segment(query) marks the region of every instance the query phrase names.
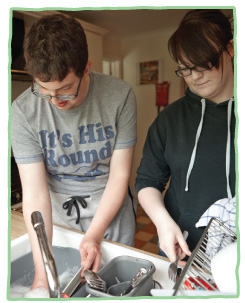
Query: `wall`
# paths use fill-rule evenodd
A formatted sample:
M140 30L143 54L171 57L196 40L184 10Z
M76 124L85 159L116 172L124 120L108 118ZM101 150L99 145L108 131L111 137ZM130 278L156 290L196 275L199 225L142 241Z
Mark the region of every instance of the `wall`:
M146 136L149 127L156 117L158 112L157 109L155 95L155 84L150 84L140 85L137 83L138 79L138 71L137 64L142 61L163 60L163 81L169 81L170 85L169 92L169 103L173 102L183 95L183 82L178 78L174 72L178 65L172 60L168 53L167 42L171 34L174 32L175 28L170 28L163 31L160 31L149 33L143 36L139 36L129 40L121 42L121 52L123 71L123 79L127 82L131 84L136 95L137 105L137 143L134 156L130 185L134 188L135 179L136 175L136 171L139 165Z

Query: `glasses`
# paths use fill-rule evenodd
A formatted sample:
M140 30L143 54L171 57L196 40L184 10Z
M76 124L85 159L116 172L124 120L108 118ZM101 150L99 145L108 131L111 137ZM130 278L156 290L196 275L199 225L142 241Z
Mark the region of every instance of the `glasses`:
M54 96L42 94L38 91L35 88L35 84L38 84L33 81L31 89L32 93L36 96L47 100L51 100L54 97L58 99L63 101L67 101L75 99L78 95L81 83L82 77L81 77L78 85L77 90L75 94L62 95L58 95Z
M199 66L194 66L191 68L185 68L177 70L175 72L178 77L186 77L192 74L192 70L194 70L198 72L203 72L207 70L209 70L214 66L216 65L217 61L221 55L224 51L225 48L223 46L218 53L217 56L213 62L210 62L208 63L209 67L207 68Z

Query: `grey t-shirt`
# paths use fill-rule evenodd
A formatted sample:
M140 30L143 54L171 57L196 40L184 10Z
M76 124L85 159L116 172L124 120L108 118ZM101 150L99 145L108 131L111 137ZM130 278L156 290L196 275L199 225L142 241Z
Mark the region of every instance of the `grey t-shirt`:
M110 160L114 149L124 149L134 146L136 142L136 107L135 96L130 85L119 79L93 72L90 72L90 87L86 100L79 106L67 111L62 111L52 104L33 95L29 88L15 100L12 106L12 124L11 131L12 147L15 159L18 164L24 164L44 161L46 168L49 188L55 192L76 195L97 193L105 188L110 173Z

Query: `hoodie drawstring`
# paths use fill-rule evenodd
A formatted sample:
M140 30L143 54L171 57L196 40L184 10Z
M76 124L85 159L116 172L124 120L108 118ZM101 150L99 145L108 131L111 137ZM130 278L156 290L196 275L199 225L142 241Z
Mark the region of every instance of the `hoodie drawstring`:
M194 165L196 154L197 146L200 136L203 124L204 117L206 105L206 103L205 99L201 99L202 106L202 110L201 119L197 130L195 142L195 146L194 146L190 161L189 166L186 177L186 184L185 191L188 191L189 189L188 187L189 179L192 169Z
M232 199L232 197L229 180L230 168L230 129L231 119L232 103L234 100L232 97L229 101L228 105L227 120L227 138L226 155L226 171L227 189L227 194L229 199Z
M231 121L232 103L234 100L234 98L231 98L228 103L227 116L227 134L226 155L226 171L227 191L227 195L230 200L232 197L229 181L230 167L230 127ZM201 132L203 124L204 117L206 105L206 101L205 99L201 99L202 106L202 110L201 119L197 130L195 142L189 165L186 177L186 184L185 191L189 191L189 181L190 175L194 165L196 155L197 147Z

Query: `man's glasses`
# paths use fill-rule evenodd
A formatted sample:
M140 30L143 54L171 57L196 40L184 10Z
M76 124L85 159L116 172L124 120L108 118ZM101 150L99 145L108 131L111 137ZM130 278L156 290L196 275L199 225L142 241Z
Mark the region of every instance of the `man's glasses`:
M194 66L190 68L185 68L177 70L175 72L178 77L186 77L192 74L192 70L194 70L198 72L203 72L207 70L209 70L214 66L221 55L224 51L225 48L223 46L219 52L218 52L217 56L213 62L208 62L209 68L207 68L199 66Z
M58 99L63 101L67 101L75 99L78 95L81 83L82 77L81 77L78 85L77 90L75 94L62 95L58 95L54 96L42 94L38 91L37 87L37 83L36 83L33 81L31 89L32 93L36 96L47 100L51 100L54 97Z

